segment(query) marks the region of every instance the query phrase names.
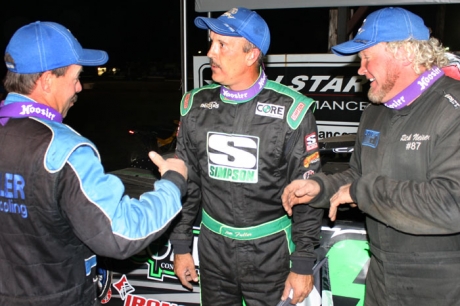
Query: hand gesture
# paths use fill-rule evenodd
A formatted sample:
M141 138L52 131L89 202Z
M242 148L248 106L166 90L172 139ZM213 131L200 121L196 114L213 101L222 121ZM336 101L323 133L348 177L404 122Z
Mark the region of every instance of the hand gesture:
M165 160L161 155L153 151L149 151L149 157L152 161L158 168L159 171L161 175L162 176L166 171L171 170L175 171L179 173L187 180L188 172L187 173L187 168L183 160L176 158L169 158Z
M290 217L292 214L292 206L299 204L304 204L310 202L320 191L320 186L316 181L312 180L294 180L287 186L285 188L282 195L282 203L284 208Z

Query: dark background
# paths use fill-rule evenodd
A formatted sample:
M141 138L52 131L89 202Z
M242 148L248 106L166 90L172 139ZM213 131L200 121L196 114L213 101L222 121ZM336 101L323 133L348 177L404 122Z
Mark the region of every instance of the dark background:
M58 22L70 29L84 48L101 49L108 52L109 60L106 66L108 72L102 76L96 76L96 67L85 67L81 82L95 85L92 89L84 89L79 95L79 99L64 121L96 144L100 151L106 170L110 171L127 166L135 140L129 136L128 129L135 125L168 123L179 118L179 105L182 94L181 82L181 16L179 0L152 1L84 1L75 2L67 1L44 1L27 3L23 1L9 1L2 4L0 11L0 50L4 50L10 38L19 27L37 20ZM329 8L311 8L304 9L256 10L268 23L271 33L271 44L268 54L317 53L328 53ZM440 40L453 51L460 51L460 4L403 6L421 16ZM194 12L194 1L188 0L187 5L187 20L189 63L188 78L192 76L192 55L206 55L208 46L207 31L196 28L193 23L194 17L207 15ZM445 10L445 20L437 20L439 9ZM0 74L2 78L6 71L5 65L0 65ZM369 7L365 15L381 7ZM213 13L213 17L219 17L220 13ZM116 67L116 73L109 72ZM189 82L190 88L194 82Z
M69 1L45 1L26 3L22 1L10 1L3 2L0 11L0 24L2 31L0 38L0 50L4 50L8 41L16 29L23 25L37 20L58 22L69 28L85 48L103 49L109 53L110 58L107 65L111 67L119 67L126 70L128 65L154 66L165 73L174 68L180 74L181 50L181 31L180 0L146 1L90 1L84 0L75 2ZM268 10L256 10L267 22L271 30L272 42L269 50L269 54L300 53L326 53L328 46L329 8L298 8L294 9ZM460 4L446 4L445 9L444 29L439 33L437 23L437 12L441 5L416 5L404 7L423 17L426 23L441 40L445 46L449 46L453 50L460 50ZM200 51L205 54L208 45L206 31L195 28L193 21L196 16L206 16L206 13L195 13L194 8L194 1L190 0L187 3L187 15L188 47L190 56L195 55ZM372 11L382 7L370 6L366 15ZM215 12L212 17L218 17L222 12Z

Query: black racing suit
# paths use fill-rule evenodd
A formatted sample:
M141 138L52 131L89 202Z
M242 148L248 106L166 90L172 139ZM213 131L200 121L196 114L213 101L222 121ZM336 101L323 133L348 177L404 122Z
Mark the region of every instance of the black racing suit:
M184 177L174 171L167 171L155 185L155 191L145 192L139 200L128 197L120 179L113 175L104 173L97 150L92 143L61 122L26 117L22 118L10 118L6 125L0 127L0 306L51 306L56 305L77 306L100 305L96 295L96 255L124 259L138 252L164 233L169 224L181 209L181 196L186 190ZM37 103L22 95L9 93L5 101L5 105L21 102Z
M268 81L264 88L255 96L244 103L227 100L219 94L220 85L208 85L184 94L181 105L181 123L178 135L177 156L184 159L189 168L189 189L179 220L170 237L176 254L183 254L191 251L192 233L194 222L201 210L223 226L246 228L263 224L287 216L281 204L281 195L284 188L290 181L311 175L320 170L316 124L311 110L312 100L279 83ZM292 271L301 274L311 274L316 258L314 249L319 243L320 228L323 210L304 205L299 205L295 208L292 220L292 237L296 250L289 241L290 229L255 239L243 240L229 238L215 232L202 224L198 243L202 305L238 305L244 299L248 305L274 305L280 298L292 263Z
M443 76L410 105L400 110L393 110L381 105L370 105L363 113L358 132L356 146L350 162L351 168L345 172L328 176L320 174L312 178L321 183L323 192L311 205L329 207L328 200L341 185L351 183L351 195L361 211L367 214L366 222L372 256L366 283L366 305L458 305L460 298L460 193L460 82Z

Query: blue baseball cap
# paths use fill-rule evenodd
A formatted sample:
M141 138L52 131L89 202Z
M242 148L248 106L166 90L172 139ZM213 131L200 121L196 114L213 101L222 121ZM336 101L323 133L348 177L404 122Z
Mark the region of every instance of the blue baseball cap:
M402 8L394 7L383 8L370 14L364 21L356 36L352 40L337 45L331 48L334 54L341 55L351 55L382 42L402 41L410 38L417 40L428 40L430 36L429 29L426 27L422 18Z
M218 34L226 36L243 37L260 49L265 56L270 46L270 32L268 26L262 17L255 12L243 7L237 7L239 8L234 8L226 12L217 18L197 17L194 22L197 27L203 29L209 29Z
M6 52L12 57L13 62L6 62L7 69L15 73L26 74L38 73L74 64L84 66L96 66L104 64L109 60L106 51L87 49L83 49L81 45L68 29L61 25L53 22L44 22L36 21L36 22L23 26L15 32L6 48Z

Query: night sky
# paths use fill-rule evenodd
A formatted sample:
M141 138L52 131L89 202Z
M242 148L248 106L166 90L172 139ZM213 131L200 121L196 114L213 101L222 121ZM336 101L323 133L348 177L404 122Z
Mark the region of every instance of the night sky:
M149 58L161 58L165 60L173 60L180 57L180 10L179 1L164 1L163 7L156 5L159 1L148 1L152 4L136 4L138 1L111 1L109 6L96 1L51 1L33 2L28 6L22 1L17 1L17 5L9 1L6 5L2 4L2 22L3 33L0 43L0 49L4 50L10 37L18 27L37 20L58 22L67 27L79 41L84 48L101 49L109 53L110 62L115 65L122 61L135 60L143 60Z
M0 41L0 50L4 51L8 41L15 30L21 26L37 20L58 22L69 28L84 48L102 49L109 53L108 66L120 66L129 61L174 63L180 66L181 56L180 0L150 1L113 1L109 2L101 1L45 1L26 3L22 1L10 1L2 4L0 23L2 30ZM327 47L329 8L258 10L259 14L268 22L273 39L268 54L301 53L327 53ZM193 19L197 16L205 16L205 14L194 12L194 1L187 0L188 22L188 47L190 55L196 55L199 50L206 52L208 44L206 31L198 29L193 25ZM455 50L460 50L460 29L459 20L460 4L448 4L446 11L444 45L448 45ZM424 6L407 6L404 7L422 16L429 27L436 28L436 16L433 12L438 5L426 5ZM369 13L380 7L369 7ZM5 71L3 64L0 71L3 77ZM213 13L213 17L217 17L221 13Z
M9 39L18 27L37 20L58 22L69 28L84 48L102 49L109 52L110 60L113 64L128 60L173 60L180 61L181 30L180 25L180 0L167 0L165 1L150 1L146 3L139 1L131 1L123 3L111 2L109 6L102 5L99 1L80 1L76 2L58 1L45 1L40 4L32 4L28 7L18 0L16 5L10 0L2 10L3 15L0 20L4 32L0 42L0 47L3 51ZM272 10L260 10L259 12L267 21L272 29L272 45L270 51L278 53L285 53L289 49L298 49L302 46L315 51L327 46L328 9L312 9L303 13L299 10L283 10L289 21L272 28L270 24L278 21L279 13ZM194 1L187 0L189 49L192 54L200 50L205 52L207 48L207 32L194 26L193 21L196 16L206 16L206 13L195 13L194 8ZM285 40L276 45L275 33ZM305 29L315 29L306 36ZM319 35L323 36L323 42L319 44ZM212 13L217 17L221 13ZM316 42L306 42L312 39Z

